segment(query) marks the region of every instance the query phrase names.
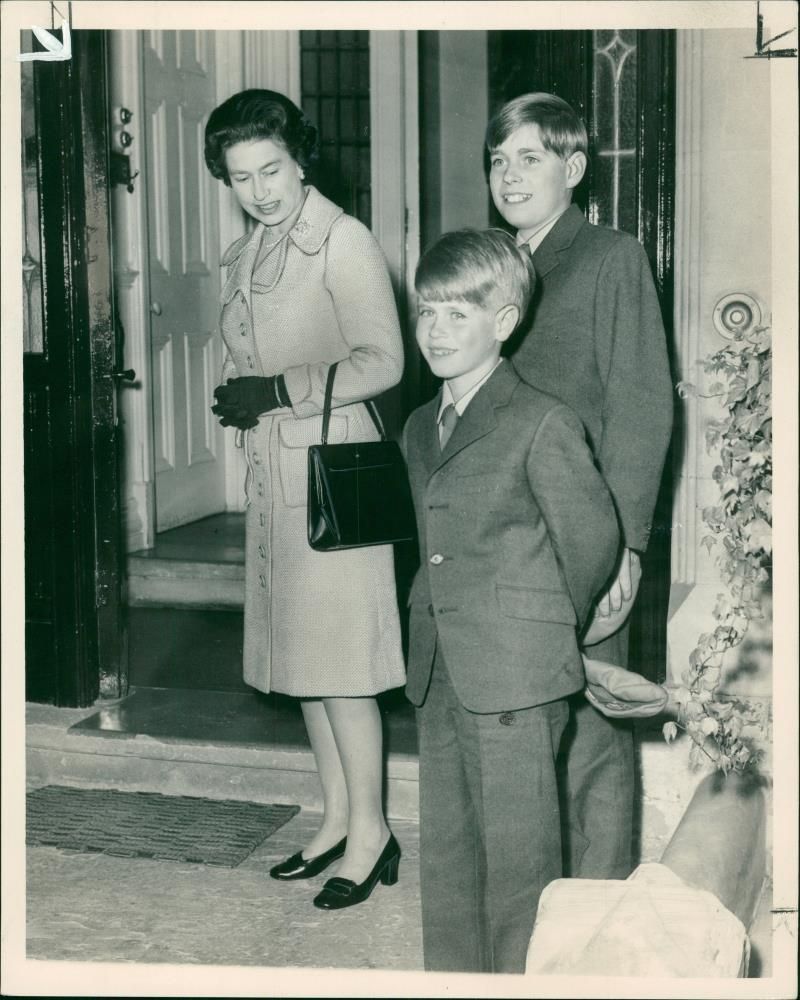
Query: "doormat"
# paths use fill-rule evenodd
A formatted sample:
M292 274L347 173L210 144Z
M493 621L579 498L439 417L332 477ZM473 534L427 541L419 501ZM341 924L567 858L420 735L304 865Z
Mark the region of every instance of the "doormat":
M26 794L26 842L30 845L47 845L79 852L235 867L242 863L255 849L300 810L298 805L265 804L184 796L169 796L157 793L78 788L53 785L34 790Z

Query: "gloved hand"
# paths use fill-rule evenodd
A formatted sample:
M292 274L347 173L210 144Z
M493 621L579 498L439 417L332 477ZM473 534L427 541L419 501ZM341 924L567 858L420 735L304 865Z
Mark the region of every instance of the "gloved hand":
M225 385L216 386L214 393L216 402L211 411L221 418L221 426L235 426L241 429L246 429L256 426L258 416L280 407L291 405L283 375L273 376L248 376L229 379Z
M219 405L214 405L211 410L220 418L220 425L224 427L232 426L242 430L246 430L256 426L259 423L257 417L235 407L227 407Z

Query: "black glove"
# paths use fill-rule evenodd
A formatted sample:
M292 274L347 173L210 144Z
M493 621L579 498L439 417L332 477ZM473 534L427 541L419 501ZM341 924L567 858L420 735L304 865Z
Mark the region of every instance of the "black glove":
M251 376L229 379L225 385L217 386L214 391L216 401L211 411L221 418L221 426L235 426L241 429L247 429L255 426L259 415L283 406L291 406L283 375L265 377Z
M224 427L232 426L242 430L246 430L256 426L259 423L257 417L251 415L242 410L231 407L225 407L218 405L214 405L211 410L220 418L220 425Z

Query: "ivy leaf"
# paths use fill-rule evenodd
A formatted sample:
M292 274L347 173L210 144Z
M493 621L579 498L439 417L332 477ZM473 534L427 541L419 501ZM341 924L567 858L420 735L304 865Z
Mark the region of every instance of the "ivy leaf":
M716 541L715 537L712 535L705 535L700 542L701 546L705 547L708 553L710 554L712 547L715 545Z
M719 729L719 724L716 719L707 716L707 717L703 719L700 725L701 732L707 736L715 735Z
M670 721L664 724L662 728L662 733L667 744L671 743L678 737L678 728L676 722Z
M734 706L732 702L712 702L707 703L707 710L713 712L719 720L727 720L732 714Z
M685 381L681 381L677 383L676 388L678 395L682 400L696 394L696 386L692 383Z
M771 552L771 526L762 518L756 518L745 527L746 543L746 551L755 553L762 551L769 553Z
M762 488L755 494L754 501L755 506L762 511L766 518L772 519L772 495L771 491Z
M721 669L717 666L710 666L704 671L701 682L702 687L710 691L714 689L718 685L721 674Z

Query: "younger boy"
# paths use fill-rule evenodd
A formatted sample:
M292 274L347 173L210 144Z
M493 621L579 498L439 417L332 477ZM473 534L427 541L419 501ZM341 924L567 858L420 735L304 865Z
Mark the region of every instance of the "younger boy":
M431 970L522 973L540 893L561 871L561 836L554 760L568 714L566 696L582 689L585 680L576 634L613 567L618 541L615 512L606 487L595 467L579 420L566 405L524 383L499 353L527 310L535 280L530 261L504 232L461 231L445 235L421 258L416 275L418 302L417 341L426 362L445 382L438 397L411 414L403 434L417 516L421 563L410 593L410 643L406 695L418 708L420 771L421 885L425 968Z

